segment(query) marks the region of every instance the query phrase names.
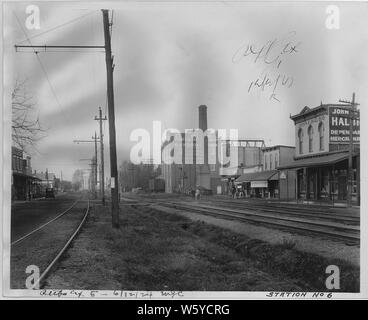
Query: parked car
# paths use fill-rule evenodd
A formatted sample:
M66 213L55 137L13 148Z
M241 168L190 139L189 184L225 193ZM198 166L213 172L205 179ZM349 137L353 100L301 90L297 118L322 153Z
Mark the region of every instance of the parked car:
M143 193L143 188L141 187L135 187L137 188L132 188L132 192L135 193Z
M45 194L45 198L55 198L55 196L54 189L52 188L46 188Z
M199 189L202 196L203 195L212 195L213 193L211 189L207 189L201 186L199 186L195 189Z

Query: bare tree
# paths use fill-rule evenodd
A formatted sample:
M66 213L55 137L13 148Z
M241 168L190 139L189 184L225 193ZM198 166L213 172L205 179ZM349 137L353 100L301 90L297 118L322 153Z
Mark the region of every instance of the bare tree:
M35 149L35 143L45 136L42 133L46 131L41 127L38 116L35 118L34 111L35 104L32 96L29 95L26 89L26 80L21 80L17 79L12 93L12 139L13 145L23 150L30 148Z

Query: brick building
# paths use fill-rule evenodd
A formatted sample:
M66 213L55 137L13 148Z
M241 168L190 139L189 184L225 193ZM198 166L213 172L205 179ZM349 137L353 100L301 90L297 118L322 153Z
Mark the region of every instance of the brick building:
M24 152L20 149L12 146L12 177L11 196L12 200L27 200L35 197L39 192L39 179L32 175L31 161L31 157L24 154Z
M352 129L352 142L351 146L352 160L352 202L359 205L360 197L360 126L359 112L356 108L349 104L321 104L314 108L305 107L297 114L290 117L295 125L295 140L296 144L294 160L290 164L278 167L284 176L294 171L296 175L296 195L297 199L314 201L317 200L337 202L346 202L348 199L348 185L349 181L348 174L349 151L350 145L350 120Z

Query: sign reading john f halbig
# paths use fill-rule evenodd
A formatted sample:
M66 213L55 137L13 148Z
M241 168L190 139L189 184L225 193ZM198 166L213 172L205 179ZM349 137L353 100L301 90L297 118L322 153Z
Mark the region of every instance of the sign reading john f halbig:
M329 126L330 134L329 132L330 139L330 143L350 143L350 108L346 107L338 107L333 106L329 108ZM360 120L359 111L355 111L353 114L353 124L352 122L353 131L352 135L354 144L360 144Z

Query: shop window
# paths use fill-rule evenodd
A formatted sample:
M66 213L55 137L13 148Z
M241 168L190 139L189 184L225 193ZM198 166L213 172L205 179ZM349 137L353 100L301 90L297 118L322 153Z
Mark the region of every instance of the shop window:
M303 131L301 127L298 132L298 136L299 152L301 154L303 154Z
M357 193L357 173L356 169L353 169L353 174L352 189L352 193L356 195Z
M305 187L303 171L301 170L299 170L297 174L298 193L298 198L304 198L305 196L305 191L306 193Z
M319 135L319 148L321 151L324 150L324 124L321 122L320 122L318 127Z
M266 154L264 160L265 165L265 169L266 171L268 167L267 164L267 156Z
M229 157L230 155L230 143L228 142L226 142L226 157Z
M328 171L326 170L322 170L322 174L320 182L320 196L322 199L326 199L328 198L329 190L329 178Z
M309 152L313 152L313 127L310 125L308 128L308 134L309 148Z
M273 169L272 164L272 154L270 154L270 170L272 170Z

